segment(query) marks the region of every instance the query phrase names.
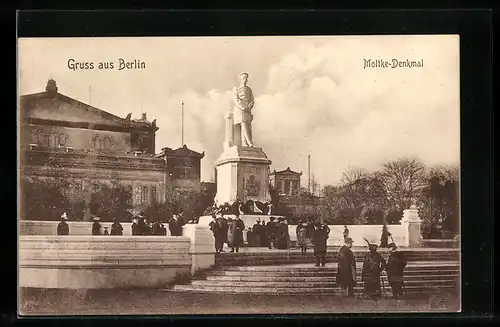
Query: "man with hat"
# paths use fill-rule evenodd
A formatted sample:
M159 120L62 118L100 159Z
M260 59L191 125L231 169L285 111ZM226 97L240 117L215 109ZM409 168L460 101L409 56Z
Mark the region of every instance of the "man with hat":
M219 218L214 214L213 216L212 214L213 220L209 225L212 232L214 236L216 253L224 252L223 249L223 245L226 240L227 236L228 226L226 221L223 217L222 213L218 213Z
M144 215L145 214L141 212L138 217L139 218L138 222L139 230L140 235L146 236L147 235L151 235L151 229Z
M342 291L344 297L354 297L354 287L357 283L356 270L356 264L355 257L351 249L354 241L350 238L346 238L345 241L345 245L343 245L339 251L337 259L337 269L336 282L337 286L341 287Z
M140 230L138 223L138 217L134 217L132 220L131 231L132 229L132 235L135 236L137 235L141 235Z
M67 223L66 222L68 219L66 212L62 212L64 213L61 216L61 220L57 227L57 235L69 235L69 227Z
M262 235L261 229L262 227L260 218L258 218L256 222L253 226L252 228L253 234L254 245L260 247L262 243L261 237Z
M319 221L315 225L315 230L313 236L314 249L314 253L316 260L315 266L319 267L320 265L325 268L326 260L327 244L327 240L329 236L329 230L325 228Z
M169 223L168 223L171 236L182 236L182 226L184 225L180 218L178 213L174 214L172 219L170 219Z
M270 249L274 246L276 246L276 223L274 222L275 218L274 217L270 217L269 220L270 220L266 225L266 236L268 248Z
M366 255L364 259L362 271L362 277L364 284L365 295L372 298L381 297L381 273L385 268L386 262L382 256L377 251L378 247L376 244L372 244L368 243L369 251Z
M279 249L287 249L288 247L289 239L289 235L288 226L289 225L285 224L283 217L279 217L278 220L278 224L276 228L276 248Z
M111 227L111 232L110 234L115 236L119 235L123 235L123 228L122 226L116 217L115 216L114 221Z
M390 255L388 259L386 269L389 283L391 287L393 295L396 298L400 297L403 293L404 280L403 277L403 272L407 264L407 260L403 252L398 251L396 244L392 242L388 245L389 249Z
M94 217L93 220L94 222L92 226L92 235L101 235L101 227L100 222L99 224L100 218L98 217Z
M231 246L231 252L239 252L239 247L243 245L243 231L245 227L244 223L240 217L239 213L235 213L235 219L230 220L229 225L228 231L227 235L228 235L227 241L230 248Z

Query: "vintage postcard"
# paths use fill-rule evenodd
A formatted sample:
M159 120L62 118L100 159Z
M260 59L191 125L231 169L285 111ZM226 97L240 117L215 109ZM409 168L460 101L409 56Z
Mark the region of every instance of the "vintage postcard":
M84 38L22 38L18 39L19 243L18 282L20 315L276 314L322 313L460 312L461 306L460 215L460 132L459 35L375 35L365 36L156 37Z

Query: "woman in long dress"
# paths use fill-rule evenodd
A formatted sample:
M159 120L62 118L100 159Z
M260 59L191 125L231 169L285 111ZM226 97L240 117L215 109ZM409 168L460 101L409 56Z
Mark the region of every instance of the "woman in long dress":
M298 246L301 248L301 252L303 256L306 256L307 249L308 243L310 243L309 227L307 223L300 221L296 229L297 241Z

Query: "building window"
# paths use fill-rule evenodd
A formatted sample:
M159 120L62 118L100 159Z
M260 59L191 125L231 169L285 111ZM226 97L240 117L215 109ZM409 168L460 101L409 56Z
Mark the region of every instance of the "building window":
M133 205L133 188L130 184L129 186L127 186L128 199L127 202L129 205Z
M43 145L45 147L50 147L50 134L44 134Z
M96 182L95 181L92 185L92 189L94 193L95 193L99 192L100 188L99 184Z
M148 191L148 187L146 186L144 186L142 192L142 203L149 203Z
M67 137L64 133L60 133L59 135L59 139L58 140L59 144L58 145L62 146L66 146L67 138Z
M109 137L105 137L103 141L103 147L106 151L107 150L111 149L111 141Z
M294 195L298 195L299 191L299 182L298 180L294 180L292 183L292 189L293 187L292 194Z
M290 181L287 179L285 179L284 182L284 193L288 195L289 195L291 190L290 189Z
M153 186L151 190L151 202L152 204L156 204L157 202L157 192L156 187Z
M99 137L95 136L93 139L93 147L95 150L99 150L100 149L99 144Z

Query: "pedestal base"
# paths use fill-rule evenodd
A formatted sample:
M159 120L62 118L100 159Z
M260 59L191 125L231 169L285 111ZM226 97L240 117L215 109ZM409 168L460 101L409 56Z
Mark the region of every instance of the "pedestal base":
M261 148L255 147L231 146L233 147L226 148L224 152L215 163L217 171L217 194L214 202L219 206L227 203L231 204L238 199L242 202L250 200L263 202L264 203L270 201L270 196L268 187L269 179L269 166L271 162Z

